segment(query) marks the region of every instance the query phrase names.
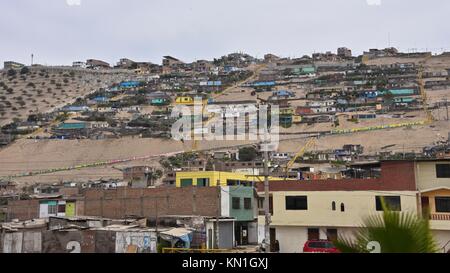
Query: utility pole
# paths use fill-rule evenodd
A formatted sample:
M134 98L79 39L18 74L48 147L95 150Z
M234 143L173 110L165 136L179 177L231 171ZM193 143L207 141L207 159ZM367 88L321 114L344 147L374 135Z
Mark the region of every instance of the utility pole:
M219 241L219 226L220 222L219 221L220 215L221 197L221 191L220 178L219 178L216 183L218 198L217 196L218 201L217 206L216 220L215 239L215 248L218 249L220 248Z
M158 233L159 220L158 207L158 197L155 197L155 205L156 215L155 224L156 228L155 229L157 235Z
M265 196L264 200L265 222L265 252L268 253L270 252L270 222L271 224L270 217L270 205L269 201L270 197L269 190L269 171L268 164L269 158L268 151L268 147L265 147L264 154L264 186Z
M446 120L449 121L449 114L448 105L448 101L446 97L445 101L446 111Z

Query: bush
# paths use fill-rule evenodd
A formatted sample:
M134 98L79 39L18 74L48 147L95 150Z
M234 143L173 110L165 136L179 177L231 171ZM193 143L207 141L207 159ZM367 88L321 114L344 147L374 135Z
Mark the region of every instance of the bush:
M15 77L17 73L16 70L12 69L9 69L7 73L8 77Z
M28 67L23 67L20 72L20 74L25 75L23 74L28 74L30 71Z
M255 148L253 147L244 147L239 150L239 160L244 162L253 161L257 156L257 152Z

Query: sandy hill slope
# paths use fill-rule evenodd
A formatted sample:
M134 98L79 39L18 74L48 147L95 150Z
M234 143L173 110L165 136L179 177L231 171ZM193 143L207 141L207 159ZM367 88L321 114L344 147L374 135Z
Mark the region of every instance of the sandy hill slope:
M35 113L44 113L51 110L65 105L74 101L79 97L83 96L99 88L105 87L115 82L119 82L124 79L130 76L129 72L122 71L97 71L82 69L76 69L68 67L34 67L28 69L28 72L16 70L15 74L6 70L0 70L0 127L10 122L15 118L22 120L26 120L29 115Z

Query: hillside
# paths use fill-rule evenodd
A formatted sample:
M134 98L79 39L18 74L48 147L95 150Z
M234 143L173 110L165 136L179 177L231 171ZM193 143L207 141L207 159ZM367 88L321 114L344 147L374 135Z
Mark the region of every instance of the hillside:
M34 67L21 70L16 70L10 71L4 70L0 70L0 126L10 123L16 118L22 120L26 120L29 114L44 113L65 105L74 101L79 97L83 96L99 88L106 87L115 82L119 82L129 76L128 72L120 71L97 71L82 69L75 69L68 67Z

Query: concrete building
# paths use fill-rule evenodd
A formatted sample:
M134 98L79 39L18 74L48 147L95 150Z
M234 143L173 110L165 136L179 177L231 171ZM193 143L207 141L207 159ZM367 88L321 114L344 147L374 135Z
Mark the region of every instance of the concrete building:
M270 54L265 54L264 57L264 61L269 63L276 62L280 60L280 57L277 56L273 54L269 53Z
M137 68L137 66L136 62L127 58L123 58L121 59L120 59L116 66L118 68L128 69Z
M110 64L106 62L100 60L92 59L88 59L86 62L86 64L87 68L92 69L98 70L99 69L106 69L110 68Z
M41 218L46 218L54 216L70 216L83 215L84 207L84 202L78 197L64 197L60 194L54 194L52 195L43 195L30 200L14 200L8 201L7 214L7 220L17 219L22 221Z
M86 62L78 61L76 61L72 63L72 67L77 68L87 68L87 66Z
M337 55L342 58L351 58L352 56L352 51L349 49L345 47L341 47L337 49Z
M369 179L320 180L304 182L293 182L287 181L283 183L272 181L270 185L271 198L269 199L272 214L271 235L272 244L277 239L280 243L281 252L288 253L301 253L306 240L325 239L332 240L340 236L351 237L365 217L382 213L380 198L384 198L386 202L393 210L416 213L422 216L422 211L430 211L430 225L434 236L442 252L449 251L450 228L450 161L386 161L381 163L381 177ZM264 217L260 216L258 221L259 229L259 242L263 237ZM262 198L263 186L258 184L258 192ZM261 199L258 204L263 204Z
M164 56L163 63L163 74L166 74L175 72L179 72L182 70L183 70L185 63L176 58L175 58L171 56Z
M207 73L213 71L215 67L213 63L209 61L205 60L199 60L193 63L192 64L193 70L196 72L203 73Z
M4 68L5 70L14 69L20 69L24 67L25 67L25 65L17 62L11 61L5 61L4 64Z
M128 167L122 170L123 176L123 180L131 185L132 188L146 188L150 186L154 186L154 182L153 177L154 170L152 167L146 166L131 166L133 167Z
M264 181L264 176L257 176L241 173L226 172L212 171L196 171L192 172L176 172L176 187L188 187L192 186L201 187L214 187L218 185L223 186L236 186L238 185L251 186L256 183ZM271 180L275 180L277 178L270 178Z

